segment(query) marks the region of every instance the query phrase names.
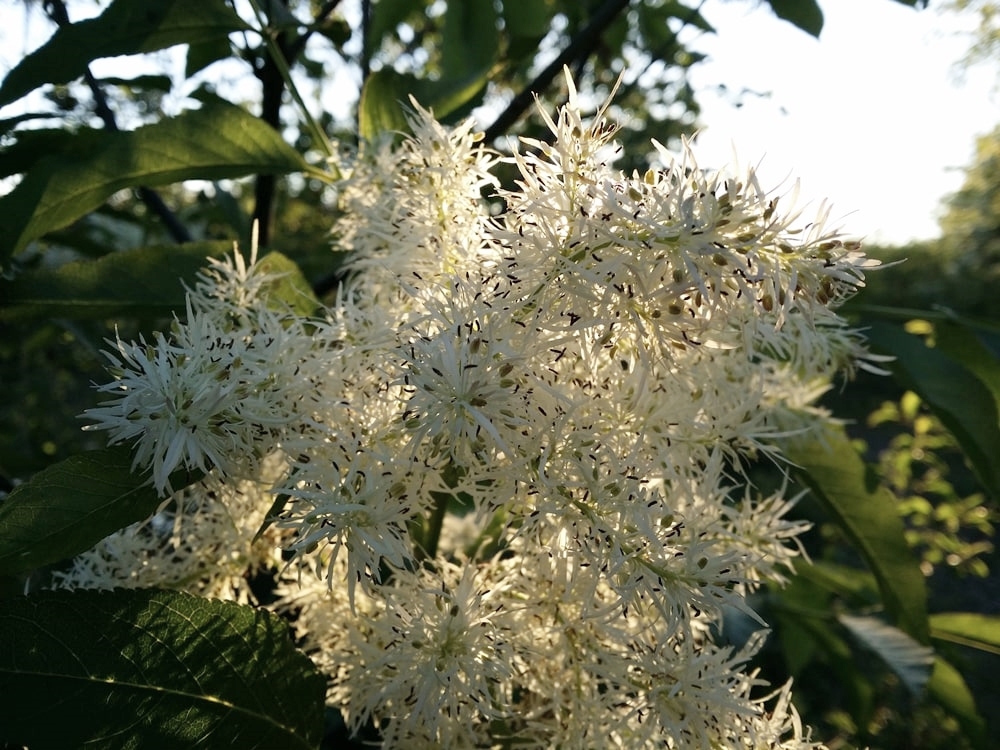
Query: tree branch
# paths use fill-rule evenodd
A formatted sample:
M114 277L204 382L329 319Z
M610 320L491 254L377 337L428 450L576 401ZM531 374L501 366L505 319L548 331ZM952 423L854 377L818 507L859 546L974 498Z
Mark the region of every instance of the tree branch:
M190 242L192 238L188 230L154 190L144 186L137 186L137 192L141 200L163 223L170 236L178 243ZM120 132L115 116L99 83L87 66L84 73L84 79L91 91L94 101L95 111L110 132ZM67 10L62 0L50 0L46 4L48 15L59 27L70 25Z
M578 59L585 59L596 47L608 25L629 5L630 0L605 0L591 18L589 23L579 31L562 52L529 84L511 101L507 107L485 131L485 142L489 143L509 130L522 116L533 103L535 95L548 87L566 64Z

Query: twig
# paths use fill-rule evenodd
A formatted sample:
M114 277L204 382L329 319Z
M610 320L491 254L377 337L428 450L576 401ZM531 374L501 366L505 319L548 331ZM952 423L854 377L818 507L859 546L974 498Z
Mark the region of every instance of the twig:
M566 64L576 59L588 56L597 45L606 28L629 4L630 0L606 0L596 11L586 26L580 30L561 53L527 86L510 102L506 108L485 131L485 141L488 143L507 132L509 128L517 122L533 103L535 95L548 87Z
M137 191L141 201L163 222L164 226L174 241L178 243L190 242L192 238L188 230L154 190L144 186L138 186ZM90 70L89 65L85 68L84 77L94 99L95 111L104 124L106 129L112 132L120 132L114 113L109 106L107 98L99 83ZM49 0L45 6L51 19L60 27L70 25L66 8L62 0Z

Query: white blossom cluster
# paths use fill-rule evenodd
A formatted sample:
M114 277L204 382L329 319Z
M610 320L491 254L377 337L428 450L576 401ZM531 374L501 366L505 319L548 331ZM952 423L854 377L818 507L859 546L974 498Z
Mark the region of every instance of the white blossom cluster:
M151 344L117 342L109 400L88 415L117 442L129 442L165 497L176 469L207 471L207 481L181 491L140 533L120 533L79 558L60 585L176 585L219 596L241 566L282 565L280 606L293 613L307 651L330 677L329 698L356 731L373 724L387 748L511 746L530 748L817 748L799 722L787 686L770 693L750 665L762 635L738 649L713 642L725 607L751 613L745 597L764 581L783 581L805 525L785 517L793 502L782 492L762 497L744 475L748 462L764 456L782 465L778 439L829 418L813 404L833 376L872 361L835 308L861 285L868 262L851 242L783 211L753 176L702 171L688 147L676 158L657 145L664 166L631 176L612 168L615 129L601 111L587 123L571 86L570 101L549 124L549 141L525 139L510 161L518 174L515 188L503 189L495 175L501 158L479 142L470 122L448 130L415 104L411 138L345 159L334 241L350 255L347 280L323 316L306 320L268 299L269 277L237 258L215 266L189 294L187 318Z

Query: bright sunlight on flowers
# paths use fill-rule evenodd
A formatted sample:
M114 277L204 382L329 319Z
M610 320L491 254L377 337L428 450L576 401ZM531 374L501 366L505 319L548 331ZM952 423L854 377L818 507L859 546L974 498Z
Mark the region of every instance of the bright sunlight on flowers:
M815 402L833 378L877 363L837 312L873 265L854 243L825 228L826 212L809 219L760 186L753 172L714 172L699 167L688 143L677 156L656 143L659 165L632 175L614 169L616 128L603 108L587 120L570 82L571 97L548 123L546 139L524 139L507 162L517 181L504 187L495 171L505 162L477 137L470 122L447 129L414 102L407 140L372 144L342 158L333 245L348 254L345 279L329 306L307 318L273 297L255 258L216 262L188 294L187 316L151 341L114 342L106 401L85 415L113 443L127 443L165 501L159 515L81 555L56 584L63 587L170 586L221 597L253 599L238 578L249 570L269 570L278 582L276 608L293 620L304 648L329 677L328 699L355 733L375 732L386 748L817 748L791 706L789 684L774 691L752 664L767 632L746 597L766 582L781 584L791 568L806 524L789 515L795 501L783 489L759 491L748 476L754 461L783 465L780 439L818 427L830 418ZM737 611L761 629L742 644L719 639L724 613ZM204 472L200 482L174 494L171 474Z

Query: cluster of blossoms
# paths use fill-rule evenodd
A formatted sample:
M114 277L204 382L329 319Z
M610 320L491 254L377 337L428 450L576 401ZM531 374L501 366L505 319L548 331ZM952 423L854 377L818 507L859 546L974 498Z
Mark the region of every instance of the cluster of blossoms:
M238 576L254 566L278 570L278 607L293 613L305 649L329 676L329 698L355 730L376 726L385 747L812 748L784 687L770 693L750 664L761 636L736 649L713 640L727 607L753 615L745 597L764 581L782 581L799 551L794 539L806 526L785 516L793 503L782 492L762 497L744 475L750 462L764 457L781 466L780 440L828 418L813 402L835 375L869 362L859 337L835 311L862 283L867 262L855 245L823 231L823 217L799 227L758 184L751 170L741 177L702 171L687 148L676 158L658 146L664 168L630 176L612 168L615 130L602 112L586 123L572 88L569 102L549 123L550 142L525 139L511 160L519 173L515 189L503 189L493 172L501 158L479 142L470 122L448 130L416 106L411 138L345 158L335 235L338 248L349 252L348 276L331 305L310 319L294 314L268 295L275 277L240 259L216 263L189 294L187 318L151 344L117 342L109 400L87 414L115 442L129 442L167 501L157 517L84 553L56 582L62 586L172 585L203 593L249 598ZM176 469L205 471L206 480L173 494L170 477ZM491 213L485 189L503 206Z

